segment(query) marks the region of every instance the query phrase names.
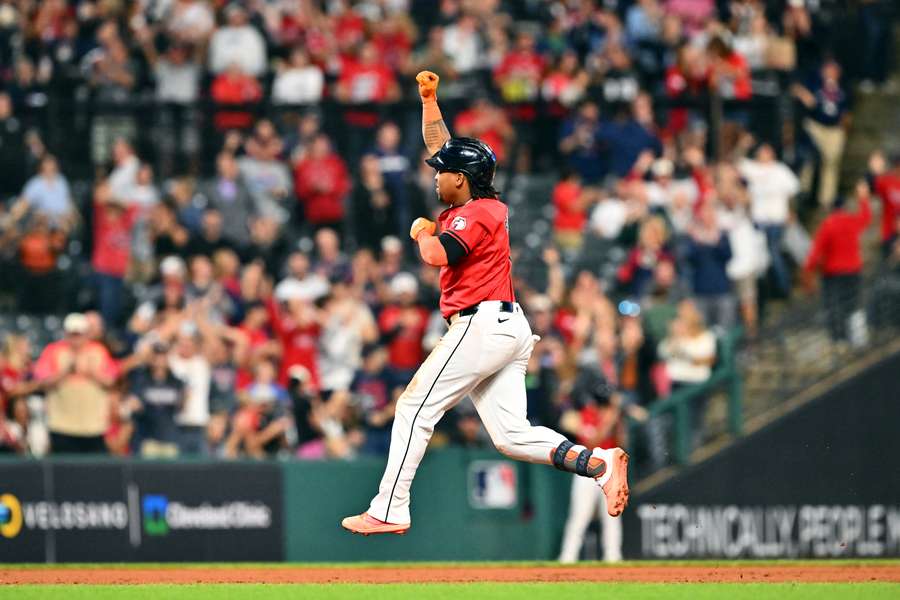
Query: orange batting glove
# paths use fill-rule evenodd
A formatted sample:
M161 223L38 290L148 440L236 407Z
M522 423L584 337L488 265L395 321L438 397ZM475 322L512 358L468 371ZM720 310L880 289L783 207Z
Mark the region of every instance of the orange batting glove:
M416 76L416 80L419 85L419 93L423 103L430 102L436 102L436 93L439 81L439 76L431 71L421 71Z
M418 217L412 224L410 230L410 236L412 239L417 241L420 234L424 232L430 235L434 235L436 228L436 224L433 222L423 217Z

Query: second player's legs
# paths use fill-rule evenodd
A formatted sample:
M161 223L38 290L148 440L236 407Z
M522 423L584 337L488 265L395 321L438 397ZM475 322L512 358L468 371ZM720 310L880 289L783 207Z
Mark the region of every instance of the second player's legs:
M622 560L622 522L620 517L613 517L608 514L606 498L601 489L592 479L575 476L572 483L569 512L565 527L559 562L572 563L577 561L584 542L585 534L592 520L599 511L602 533L603 559L608 562L618 562Z
M622 560L622 551L623 529L621 517L614 517L609 515L607 509L607 500L605 494L600 493L599 498L600 516L602 532L603 559L607 562L618 562Z
M598 509L598 502L603 502L603 493L593 480L573 475L568 516L565 526L559 561L565 563L573 563L577 561L584 541L585 534Z

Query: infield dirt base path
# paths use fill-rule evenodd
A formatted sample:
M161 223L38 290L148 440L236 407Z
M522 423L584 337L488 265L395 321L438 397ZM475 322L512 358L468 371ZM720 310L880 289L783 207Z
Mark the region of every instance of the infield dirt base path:
M825 564L767 565L719 565L712 563L691 565L566 566L423 566L415 565L380 567L310 567L274 566L270 568L248 567L204 567L200 566L143 568L69 567L28 568L22 569L0 567L0 584L220 584L253 583L288 584L319 583L444 583L467 582L636 582L705 583L725 582L748 583L811 582L831 583L842 582L900 582L900 564L829 565Z

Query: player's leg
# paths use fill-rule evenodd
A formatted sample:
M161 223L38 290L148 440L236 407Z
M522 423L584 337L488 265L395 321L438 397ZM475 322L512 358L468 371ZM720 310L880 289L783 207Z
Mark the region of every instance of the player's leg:
M527 419L527 402L525 386L525 375L527 360L516 359L477 385L470 394L473 402L492 441L499 452L513 459L540 464L551 464L551 456L560 445L567 442L566 437L550 428L532 425Z
M627 504L629 492L627 482L627 454L620 449L590 449L572 443L562 435L546 427L532 426L527 419L525 379L527 364L535 342L528 323L523 314L517 312L505 328L511 335L516 350L514 359L478 384L470 394L487 431L498 450L505 455L518 460L552 465L559 469L595 479L610 500L609 513L619 515ZM492 340L489 331L481 337Z
M443 415L468 393L478 380L471 362L478 354L477 328L472 325L471 317L460 319L451 327L418 370L398 401L392 429L389 456L378 493L370 504L368 514L379 520L395 524L406 524L410 523L409 504L409 491L413 478L437 423Z
M598 502L603 502L603 495L597 485L587 477L572 477L572 483L568 518L565 525L564 534L558 562L567 563L577 562L584 540L585 533L598 508Z

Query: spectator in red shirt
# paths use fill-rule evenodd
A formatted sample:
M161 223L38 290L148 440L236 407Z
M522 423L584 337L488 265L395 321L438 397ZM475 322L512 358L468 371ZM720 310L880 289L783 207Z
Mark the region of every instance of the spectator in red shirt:
M845 199L841 197L836 200L832 211L821 224L815 235L812 247L806 261L804 283L809 291L813 288L813 272L821 270L823 277L823 297L831 336L834 341L846 341L848 336L848 319L857 308L859 298L860 274L863 266L861 252L860 239L871 219L868 184L860 181L855 189L859 205L856 213L850 213L845 206Z
M121 318L121 303L124 292L124 280L129 268L132 232L139 207L133 205L128 207L119 199L112 194L108 182L102 181L94 191L94 202L93 227L94 232L92 262L99 309L105 323L112 327L118 326Z
M678 49L675 63L667 68L664 81L666 93L669 98L681 100L699 100L704 93L709 83L709 70L707 57L701 50L690 44L685 44ZM670 109L667 127L667 132L670 136L674 136L682 132L690 125L692 121L702 119L702 114L696 109L687 107L675 106Z
M336 85L336 98L349 106L343 114L346 128L347 157L351 162L355 162L362 152L371 142L372 135L380 120L379 108L374 105L397 100L400 96L400 91L391 68L381 60L377 48L371 43L366 43L361 47L357 58L346 60L342 68L340 77Z
M751 99L752 91L749 65L745 59L720 37L714 37L707 46L710 63L710 85L722 99L731 102L725 105L723 114L724 122L722 135L725 149L730 150L735 146L741 132L749 123L749 111L746 103Z
M318 344L321 331L319 311L313 303L299 291L284 298L283 304L270 304L270 318L273 330L281 344L282 356L278 380L281 385L287 385L289 372L293 366L300 365L306 369L309 374L309 382L311 389L318 390L321 385L318 370Z
M534 35L523 31L518 35L514 49L507 53L494 71L494 80L507 107L507 111L516 130L515 160L516 168L527 172L531 159L530 153L535 141L535 122L537 115L536 103L540 94L541 82L545 67L543 58L536 52Z
M259 300L248 302L244 307L245 315L241 325L236 328L244 335L247 346L247 356L243 357L241 368L238 369L236 388L240 390L244 389L252 380L252 368L261 360L275 360L279 359L280 349L278 343L273 341L269 327L269 310L265 303Z
M506 165L508 144L514 136L513 129L504 112L486 98L482 97L473 100L471 108L458 114L454 122L454 130L457 135L463 137L473 137L479 139L490 146L495 153L498 165Z
M214 123L217 130L221 132L231 129L249 129L253 122L253 115L245 107L260 102L262 95L262 88L257 80L243 72L239 64L233 62L225 71L214 79L210 91L213 101L218 105L223 105L222 109L217 110L214 116ZM229 109L228 105L235 106Z
M885 172L886 163L881 153L877 153L869 159L870 175L874 182L874 189L882 204L881 227L882 257L887 258L891 251L891 239L895 234L895 223L900 214L900 153L891 157L892 169Z
M386 305L379 316L378 324L384 341L388 345L389 357L388 363L399 380L409 381L423 360L422 342L429 319L429 312L417 302L418 284L414 276L404 271L394 276L390 284L391 302Z
M317 230L328 227L340 230L345 214L344 199L351 187L350 177L343 161L332 149L329 138L324 134L318 134L312 143L308 155L296 163L294 170L294 182L298 200L303 208L305 220Z
M587 212L592 196L591 190L582 187L580 178L575 170L568 170L554 188L552 198L555 209L554 223L553 223L555 238L558 245L565 249L572 250L578 250L582 244L584 227L587 220Z

